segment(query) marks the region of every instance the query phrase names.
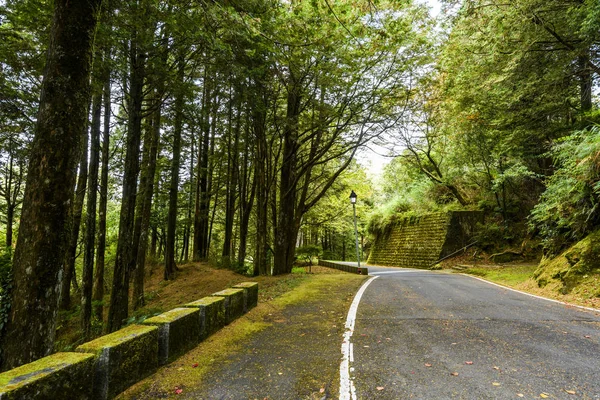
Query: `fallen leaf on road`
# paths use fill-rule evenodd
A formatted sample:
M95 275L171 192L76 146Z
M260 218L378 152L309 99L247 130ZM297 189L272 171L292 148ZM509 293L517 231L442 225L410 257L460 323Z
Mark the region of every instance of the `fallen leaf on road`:
M516 395L521 398L525 397L524 396L523 394L519 393Z
M278 375L283 375L283 373L282 372L278 372Z
M427 367L431 367L433 365L431 364L425 363L424 365Z
M175 392L176 394L180 394L184 391L182 389L178 388L176 388Z
M371 346L366 345L362 347L366 348L369 348Z
M589 335L585 335L584 337L589 339L590 338L592 337Z
M458 376L459 375L458 372L452 372L451 375L454 376Z
M384 387L380 386L376 388L378 389L376 390L380 391L384 389Z
M540 396L542 398L549 398L549 395L545 393L541 393Z
M493 369L495 370L499 370L501 369L497 366L493 366Z
M574 395L576 394L576 391L572 390L565 390L566 393Z
M196 368L200 365L198 363L194 363L192 366L194 368Z
M325 388L320 388L320 391L318 392L323 393L325 392Z
M493 382L492 385L495 386L501 386L501 384L497 382Z
M465 364L467 365L471 365L474 363L471 361L465 361Z

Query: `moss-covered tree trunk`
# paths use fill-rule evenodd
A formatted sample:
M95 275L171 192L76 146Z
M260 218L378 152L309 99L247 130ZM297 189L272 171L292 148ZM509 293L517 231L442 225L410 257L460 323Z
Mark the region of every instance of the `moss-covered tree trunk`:
M69 219L70 225L70 234L67 249L65 255L65 262L61 292L60 309L65 310L69 309L71 305L70 286L75 277L75 262L81 224L83 206L87 184L88 174L88 144L89 138L86 127L84 127L83 134L83 140L80 149L80 154L79 171L73 205L70 211L70 215Z
M298 84L293 83L289 89L287 100L287 106L286 125L284 130L283 149L280 179L278 216L275 229L274 264L273 271L274 275L291 272L294 260L294 253L298 229L296 221L297 185L298 180L297 173L298 131L298 120L300 112L301 97Z
M141 174L140 183L140 202L136 216L134 234L137 238L138 244L133 249L137 249L137 253L132 300L134 310L144 306L145 267L152 203L154 194L158 147L161 126L162 114L162 97L164 88L161 82L160 87L155 92L155 97L154 112L151 118L151 126L148 127L144 140L145 153L143 161L144 166Z
M7 370L49 354L53 348L64 255L68 234L66 221L75 178L81 137L87 122L87 107L89 100L89 80L93 41L101 0L76 1L54 0L54 17L43 82L35 136L33 141L18 241L13 262L14 286L11 298L11 308L5 333L2 339L2 369Z
M95 249L96 227L97 196L99 172L100 138L102 102L101 78L98 87L94 91L92 106L92 124L90 134L90 142L91 146L90 153L88 181L88 188L86 210L86 225L84 249L84 260L82 273L81 298L81 325L85 338L89 337L91 326L92 306L93 273Z

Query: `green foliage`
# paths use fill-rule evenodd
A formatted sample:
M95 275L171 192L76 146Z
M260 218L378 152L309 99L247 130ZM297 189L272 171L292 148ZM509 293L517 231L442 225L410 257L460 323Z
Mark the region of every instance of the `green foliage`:
M322 255L323 251L321 247L322 246L309 244L296 248L296 258L304 260L307 264L311 264L313 258L318 258Z
M567 245L581 239L594 227L600 223L600 210L598 209L600 200L600 126L594 126L589 129L578 131L556 144L553 148L551 153L557 171L547 180L547 188L532 213L530 219L531 227L538 230L543 242L546 251L550 254L556 254Z
M514 244L517 237L514 229L505 223L488 219L484 224L478 224L477 228L477 232L474 239L477 241L477 246L485 251L490 251L499 250L506 244Z
M10 248L6 249L0 250L0 336L8 320L8 316L10 309L10 298L12 287L12 252Z

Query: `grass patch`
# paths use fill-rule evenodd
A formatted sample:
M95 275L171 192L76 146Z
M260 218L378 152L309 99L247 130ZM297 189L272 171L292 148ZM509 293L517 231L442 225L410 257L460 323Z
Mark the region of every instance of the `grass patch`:
M520 265L510 265L498 267L494 266L484 267L486 266L476 266L468 268L461 272L473 275L478 276L496 283L511 287L516 287L525 282L532 277L533 273L538 266L533 264Z

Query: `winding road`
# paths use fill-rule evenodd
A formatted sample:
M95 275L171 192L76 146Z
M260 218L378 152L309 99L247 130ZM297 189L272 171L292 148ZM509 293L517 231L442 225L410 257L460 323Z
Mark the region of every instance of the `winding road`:
M469 276L418 270L369 267L370 279L355 298L348 316L347 329L342 349L344 356L341 368L340 399L510 399L515 398L600 399L600 311L574 307L535 297L485 282Z

